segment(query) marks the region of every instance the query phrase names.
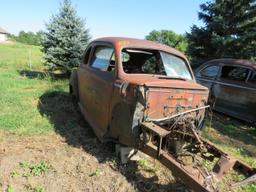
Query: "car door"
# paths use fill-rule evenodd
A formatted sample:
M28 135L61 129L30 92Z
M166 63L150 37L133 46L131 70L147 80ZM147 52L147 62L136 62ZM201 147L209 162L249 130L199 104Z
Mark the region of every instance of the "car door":
M114 53L114 49L111 45L103 43L98 43L94 45L89 63L86 67L87 67L87 89L87 93L83 93L88 97L87 103L89 107L85 106L85 111L90 117L89 122L93 127L98 137L99 137L101 140L107 131L108 126L109 122L108 115L112 96L113 86L115 79L115 64L110 64L111 59Z
M217 76L219 72L219 68L220 68L219 66L212 64L214 65L208 65L199 70L196 74L196 78L197 82L203 85L204 86L208 87L209 91L210 90L215 81Z
M248 89L246 86L246 81L247 81L250 70L247 68L242 66L238 66L226 65L224 64L221 69L220 75L219 76L217 80L214 84L212 90L212 94L213 94L215 98L215 102L214 109L216 110L235 117L242 119L246 119L246 116L248 108Z
M217 78L220 70L220 66L215 64L211 64L206 66L201 69L200 68L196 74L196 78L197 82L204 86L206 86L209 90L209 97L208 101L213 107L214 105L214 96L212 91L213 85L214 85Z
M251 69L253 70L250 71L250 75L248 80L246 84L247 90L247 102L248 110L246 110L246 115L249 121L256 122L256 70Z
M82 113L84 115L88 122L90 122L92 118L90 113L88 113L93 106L91 104L91 94L92 94L90 90L91 78L91 74L89 71L89 67L88 67L90 59L90 56L92 52L93 45L89 45L86 50L84 58L77 70L78 80L78 84L79 102L79 106Z

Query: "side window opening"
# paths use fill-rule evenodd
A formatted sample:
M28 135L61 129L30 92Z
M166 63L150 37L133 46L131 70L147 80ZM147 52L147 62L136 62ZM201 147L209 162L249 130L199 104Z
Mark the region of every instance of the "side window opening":
M248 83L253 84L255 84L256 86L256 71L253 71L250 76L248 80Z
M249 73L249 69L241 67L229 66L223 66L222 69L220 78L228 80L231 80L241 82L245 82L247 78Z
M114 49L110 47L106 46L97 46L93 54L92 59L90 63L91 67L98 69L102 71L114 71L115 69L115 61L112 59L115 58L114 51Z
M88 64L89 60L89 58L91 51L92 48L90 47L91 48L87 49L85 55L84 54L83 64Z
M116 56L114 50L110 60L108 68L108 71L115 71L116 63Z
M218 74L219 70L219 66L213 65L214 66L210 66L205 68L199 72L201 76L209 78L215 78Z

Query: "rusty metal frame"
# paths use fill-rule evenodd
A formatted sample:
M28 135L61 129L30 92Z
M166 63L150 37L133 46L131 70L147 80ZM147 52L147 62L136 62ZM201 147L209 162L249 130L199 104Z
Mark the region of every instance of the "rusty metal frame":
M202 184L198 182L197 178L196 178L191 175L186 171L183 168L182 170L182 165L176 161L174 157L173 158L170 154L164 153L162 153L158 158L158 153L156 148L155 146L146 144L141 148L140 149L141 151L150 156L154 158L156 158L165 166L171 170L174 175L181 179L182 179L183 182L190 185L192 189L193 189L196 191L205 192L209 192L209 190L205 188Z
M213 168L211 174L205 175L197 168L193 166L185 166L180 162L171 154L167 151L162 149L162 144L163 138L167 137L172 132L165 129L159 125L152 122L143 122L141 125L141 129L145 132L158 136L158 143L154 145L151 141L151 135L149 140L145 142L145 139L139 149L139 150L152 157L157 159L164 165L172 171L175 176L179 178L194 190L197 191L204 191L211 192L218 191L216 184L222 179L224 175L232 169L246 176L246 179L240 182L233 184L232 188L233 187L241 186L247 184L251 182L256 181L256 169L251 167L244 163L230 156L222 150L209 141L200 137L200 139L207 150L210 153L216 158L218 159Z

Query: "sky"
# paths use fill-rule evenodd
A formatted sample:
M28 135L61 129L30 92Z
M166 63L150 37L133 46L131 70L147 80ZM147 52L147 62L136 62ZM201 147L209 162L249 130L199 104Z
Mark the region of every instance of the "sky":
M180 34L183 34L190 31L190 27L194 24L199 25L203 25L201 21L198 20L199 5L207 0L125 0L72 0L72 3L76 10L78 15L86 21L86 27L90 29L90 33L94 39L95 38L106 36L124 36L138 38L144 38L150 31L155 30L168 29ZM0 26L12 34L17 34L21 30L34 32L45 29L45 25L53 14L57 14L61 0L0 0Z

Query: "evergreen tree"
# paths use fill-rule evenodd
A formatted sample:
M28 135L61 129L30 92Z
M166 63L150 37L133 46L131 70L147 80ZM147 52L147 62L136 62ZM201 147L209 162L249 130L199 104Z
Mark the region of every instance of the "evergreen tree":
M205 25L204 27L198 27L194 25L191 29L191 33L187 34L188 40L189 42L188 53L193 59L194 64L198 64L210 59L227 57L247 59L256 59L256 0L215 0L200 5L201 12L199 12L199 19L203 21Z
M42 40L42 45L44 54L44 58L50 70L60 70L68 73L81 62L82 56L88 42L90 38L89 30L85 28L85 21L78 17L75 9L73 8L70 0L64 0L60 7L58 15L53 15L50 21L46 26L47 30L44 34Z
M155 41L169 46L177 49L184 53L187 51L187 47L188 45L186 37L183 35L176 34L176 33L170 30L159 30L161 31L152 30L146 37L147 40Z

